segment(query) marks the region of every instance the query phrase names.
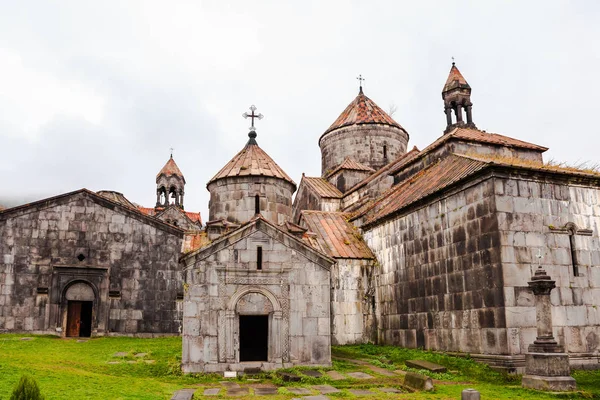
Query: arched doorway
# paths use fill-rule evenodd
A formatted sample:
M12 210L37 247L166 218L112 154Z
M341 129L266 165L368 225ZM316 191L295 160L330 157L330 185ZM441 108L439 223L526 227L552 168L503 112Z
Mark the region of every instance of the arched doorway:
M93 289L89 284L82 282L78 282L69 286L65 293L65 298L67 305L67 314L66 337L87 337L91 336L93 316L93 308L95 297L95 293Z
M270 300L262 294L254 292L255 293L248 293L239 299L236 305L236 311L239 316L239 346L240 362L261 361L268 361L269 351L269 319L273 312L273 306Z

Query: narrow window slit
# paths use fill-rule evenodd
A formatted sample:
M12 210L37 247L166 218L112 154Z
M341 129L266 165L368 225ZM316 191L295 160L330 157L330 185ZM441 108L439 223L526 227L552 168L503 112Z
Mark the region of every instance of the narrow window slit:
M575 241L575 234L576 233L572 232L569 235L569 240L571 256L573 275L575 276L579 276L579 272L577 260Z
M260 214L260 197L257 193L257 195L255 195L255 214Z
M257 247L257 270L262 270L262 247L258 246L260 247Z

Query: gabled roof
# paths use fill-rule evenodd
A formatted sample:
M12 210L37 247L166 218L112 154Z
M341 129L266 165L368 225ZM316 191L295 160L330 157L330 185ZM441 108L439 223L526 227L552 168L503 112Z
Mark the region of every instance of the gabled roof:
M229 177L252 176L266 176L284 180L296 186L295 182L277 165L270 156L257 145L255 141L251 140L246 145L241 151L237 154L209 181L207 185L215 181Z
M367 259L373 259L374 257L371 251L362 238L356 227L347 220L350 214L338 212L302 211L302 218L310 230L317 234L317 241L322 250L327 254L334 258Z
M173 226L156 218L141 213L138 209L127 206L89 190L84 188L75 191L62 194L52 197L0 211L0 221L9 218L14 215L26 214L38 208L46 208L69 202L71 198L82 196L100 205L125 214L132 218L151 225L163 231L182 237L184 233L182 229Z
M137 210L146 215L153 216L158 216L168 209L170 207L174 208L181 213L193 223L202 224L201 213L199 212L193 212L185 211L178 207L171 205L166 208L159 209L137 206Z
M349 157L346 157L342 163L326 176L331 176L341 170L352 170L356 171L375 172L373 168L366 166L356 161Z
M364 221L366 225L391 215L400 210L471 175L487 166L488 165L484 162L452 154L445 157L439 161L427 167L404 181L394 186L373 203L363 214L365 217Z
M157 180L161 175L167 176L165 177L172 176L177 176L182 178L185 184L185 179L181 171L171 156L170 158L164 166L156 176Z
M137 209L138 207L127 199L122 193L114 191L103 190L96 193L99 195L105 197L113 201L121 204L125 206L130 208Z
M549 148L538 145L510 137L499 134L485 132L477 129L468 128L464 128L460 127L443 136L449 136L468 141L492 144L507 147L512 147L521 148L540 151L543 152L548 150Z
M455 63L453 63L448 77L443 89L443 93L444 92L457 88L461 87L466 88L470 88L470 87L466 80L455 65Z
M302 254L311 261L328 270L336 262L320 250L309 245L299 238L288 232L281 227L276 226L263 217L262 215L258 214L249 221L242 225L238 228L220 237L208 245L199 249L193 251L181 257L180 261L189 260L193 258L201 260L205 259L211 255L228 247L259 230L281 243Z
M302 181L309 187L318 195L323 198L342 198L343 195L340 190L324 178L316 177L309 177L303 176Z
M339 128L352 125L373 124L381 124L403 129L403 128L386 113L370 99L365 95L361 89L358 95L347 107L321 137L334 130Z

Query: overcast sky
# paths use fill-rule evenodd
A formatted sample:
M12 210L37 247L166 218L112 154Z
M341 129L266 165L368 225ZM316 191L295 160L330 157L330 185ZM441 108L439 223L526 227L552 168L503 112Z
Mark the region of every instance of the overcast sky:
M169 157L169 148L175 148L174 157L186 177L186 210L201 211L206 222L208 203L207 181L246 144L249 123L240 116L253 103L266 117L258 123L258 143L298 184L302 173L320 175L319 137L358 93L357 74L365 76L364 93L386 111L394 104L398 109L393 116L410 134L409 146L422 148L441 135L445 125L441 92L453 58L472 88L473 114L477 127L550 147L544 158L571 162L600 161L600 43L600 2L596 1L300 1L55 1L0 1L0 178L0 203L15 204L82 188L116 190L140 205L155 205L155 176Z

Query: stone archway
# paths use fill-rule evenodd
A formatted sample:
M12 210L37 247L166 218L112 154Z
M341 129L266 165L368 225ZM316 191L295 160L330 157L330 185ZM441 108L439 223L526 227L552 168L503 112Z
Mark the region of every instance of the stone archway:
M94 317L94 306L96 303L96 293L93 287L87 282L80 281L71 284L67 287L64 293L64 299L66 319L66 323L65 336L70 337L90 337L92 332Z
M248 361L260 361L272 363L282 363L281 338L281 327L282 313L280 304L276 297L269 291L263 288L252 287L240 290L233 295L228 304L226 315L226 336L227 362L236 363Z

